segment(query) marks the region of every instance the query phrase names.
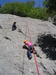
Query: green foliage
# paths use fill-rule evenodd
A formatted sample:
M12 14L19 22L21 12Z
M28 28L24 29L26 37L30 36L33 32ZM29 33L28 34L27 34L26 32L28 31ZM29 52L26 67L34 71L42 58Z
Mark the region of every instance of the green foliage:
M42 3L47 7L48 7L48 8L44 8L42 9L39 5L38 7L34 7L35 3L34 0L32 0L30 1L23 3L25 2L15 2L9 3L5 3L4 6L1 6L1 3L0 6L0 13L4 13L13 14L24 17L29 17L38 19L42 19L47 20L50 14L49 9L48 5L50 4L48 4L50 0L47 0ZM56 15L56 12L54 10L53 13L51 15L52 17L55 13ZM55 10L56 10L56 9L55 8Z
M1 8L1 3L0 5L0 10Z
M48 19L47 15L46 10L45 8L41 9L40 7L36 8L38 7L31 9L31 12L29 13L28 14L29 17L38 19L42 19L47 20Z
M44 2L43 0L43 5L49 9L49 13L50 12L56 11L56 0L45 0Z
M39 10L36 8L32 8L30 13L28 13L28 17L29 16L33 18L39 18L39 14L40 14Z
M1 10L2 7L0 3L0 13L2 13L2 8Z
M2 6L2 13L3 13L16 14L16 15L23 16L27 16L27 12L28 14L33 6L34 8L35 3L34 0L30 0L32 1L29 1L25 3L21 2L22 3L17 2L7 3L6 2L4 6ZM0 7L1 9L1 4ZM0 12L1 14L1 10Z
M44 20L48 20L49 14L48 16L47 10L48 9L44 8L42 10L42 16Z
M35 3L34 0L31 0L31 4L34 8Z
M3 12L1 13L6 13L13 14L14 12L14 7L12 5L14 4L10 3L5 3L5 6L2 6L2 10Z

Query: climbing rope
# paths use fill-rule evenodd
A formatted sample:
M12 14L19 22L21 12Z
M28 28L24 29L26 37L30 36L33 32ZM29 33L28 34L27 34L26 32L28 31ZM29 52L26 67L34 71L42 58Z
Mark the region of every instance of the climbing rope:
M32 49L34 57L37 70L38 74L39 75L40 75L37 63L36 58L34 53L33 46ZM30 38L30 33L28 23L26 18L26 21L28 30L29 38L32 45L31 36Z
M2 28L7 25L15 19L11 20L2 26ZM7 28L7 30L5 34L6 35L7 31L8 33L9 28ZM4 37L2 38L0 42L1 44L1 41L4 40L2 39L6 37L6 36ZM2 36L3 36L3 35L2 34Z
M11 21L11 19L8 23L3 25L2 28L6 25L8 25ZM8 30L8 28L5 34L6 36L6 34ZM2 39L0 42L1 44L1 41L2 41L4 37Z

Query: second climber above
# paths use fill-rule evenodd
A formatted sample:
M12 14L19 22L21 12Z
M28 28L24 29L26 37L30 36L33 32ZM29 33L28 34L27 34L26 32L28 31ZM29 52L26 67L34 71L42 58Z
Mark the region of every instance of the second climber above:
M16 30L17 26L16 28L16 22L15 20L12 27L12 31Z

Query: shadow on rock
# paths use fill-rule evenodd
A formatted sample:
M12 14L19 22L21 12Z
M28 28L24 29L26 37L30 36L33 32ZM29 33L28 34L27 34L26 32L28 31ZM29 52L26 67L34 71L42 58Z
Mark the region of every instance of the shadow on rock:
M24 49L28 50L28 47L27 46L23 46L23 50Z
M11 41L11 39L10 38L5 36L4 38Z
M50 35L52 34L46 34L48 35L43 34L41 35L40 35L37 37L36 44L40 45L38 46L41 47L42 50L45 54L46 52L46 57L51 59L52 60L56 60L56 38L54 38Z

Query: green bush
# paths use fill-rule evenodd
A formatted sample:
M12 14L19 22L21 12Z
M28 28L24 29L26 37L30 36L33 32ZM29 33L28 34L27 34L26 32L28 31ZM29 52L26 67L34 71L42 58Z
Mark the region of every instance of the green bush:
M49 8L45 8L44 6L43 10L41 7L34 7L35 3L34 0L29 1L24 3L25 2L15 2L9 3L5 3L4 6L1 6L1 3L0 6L0 13L5 13L12 14L24 17L29 17L33 18L40 19L48 20L48 17L51 16L55 15L56 13L54 10L53 13L51 13L49 12Z

